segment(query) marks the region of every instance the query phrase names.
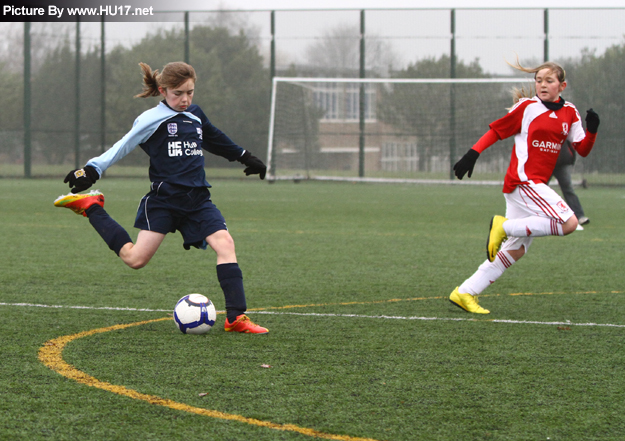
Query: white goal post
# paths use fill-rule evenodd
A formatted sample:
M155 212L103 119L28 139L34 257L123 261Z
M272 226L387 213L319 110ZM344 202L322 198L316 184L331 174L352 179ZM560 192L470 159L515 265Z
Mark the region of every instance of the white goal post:
M504 115L513 102L511 92L513 88L529 90L533 83L533 78L425 79L378 79L274 77L273 82L267 158L269 180L299 180L303 179L387 182L453 182L452 166L488 129L488 124ZM464 180L474 184L501 182L509 161L512 142L505 142L482 153L475 170L478 179Z

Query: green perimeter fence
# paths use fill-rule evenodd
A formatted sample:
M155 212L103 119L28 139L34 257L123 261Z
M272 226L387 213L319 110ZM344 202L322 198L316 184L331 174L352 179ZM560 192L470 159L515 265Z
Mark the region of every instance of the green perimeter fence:
M493 78L520 76L504 62L519 58L524 65L538 64L547 58L561 63L567 70L569 86L562 96L576 104L583 116L591 106L601 115L598 143L590 156L577 161L575 180L604 185L625 185L625 126L621 122L625 98L622 86L625 75L625 8L615 9L461 9L357 10L156 11L148 22L127 22L104 15L96 20L67 22L0 23L0 75L5 91L0 98L0 177L57 176L107 149L128 131L137 115L156 104L156 100L133 98L141 89L140 61L159 69L167 62L181 60L191 63L198 73L195 102L201 106L214 124L243 146L262 158L267 155L273 77L374 78ZM352 105L354 115L334 126L352 132L355 124L361 135L354 146L336 146L345 149L365 144L376 100L351 94L347 97L339 94L317 104L317 118L328 118L334 107ZM472 134L450 133L458 143L451 152L448 140L441 140L439 147L428 149L428 154L449 157L450 166L478 139ZM120 162L119 175L145 175L146 155L139 149ZM230 164L220 158L207 155L207 166L227 176ZM343 171L348 176L367 177L368 167L361 163ZM437 108L436 99L430 104L441 120L453 118L454 108ZM441 178L440 170L418 169L418 178ZM500 180L507 164L505 160L492 177ZM380 177L411 177L410 173L387 173ZM416 122L413 130L417 136L424 126ZM476 132L488 130L482 121Z

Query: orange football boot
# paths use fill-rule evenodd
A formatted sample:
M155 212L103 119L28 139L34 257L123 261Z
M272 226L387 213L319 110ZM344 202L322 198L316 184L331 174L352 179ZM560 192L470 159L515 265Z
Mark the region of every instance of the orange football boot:
M69 208L77 214L81 214L86 217L85 209L86 210L95 204L100 205L102 208L104 204L104 195L98 190L93 190L85 194L75 194L71 193L66 195L59 196L54 202L54 206Z
M269 332L267 328L262 327L252 322L247 315L243 314L238 316L236 320L232 324L226 317L224 328L226 332L235 332L246 333L261 334L265 334Z

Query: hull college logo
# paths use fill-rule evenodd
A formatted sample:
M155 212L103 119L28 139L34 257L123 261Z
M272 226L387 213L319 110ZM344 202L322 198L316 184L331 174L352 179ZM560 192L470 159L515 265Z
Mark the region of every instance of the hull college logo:
M176 135L177 133L177 123L168 123L167 126L168 133L171 135Z

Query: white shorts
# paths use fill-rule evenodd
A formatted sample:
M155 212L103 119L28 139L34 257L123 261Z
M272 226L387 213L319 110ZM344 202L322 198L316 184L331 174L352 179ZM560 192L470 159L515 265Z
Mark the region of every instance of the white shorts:
M562 224L575 214L573 211L559 195L547 185L542 183L536 184L530 181L529 183L520 185L511 193L503 193L506 200L506 213L505 217L509 219L519 219L531 216L536 216L555 220ZM526 253L532 241L532 237L509 237L502 245L502 250L517 250L524 245Z

